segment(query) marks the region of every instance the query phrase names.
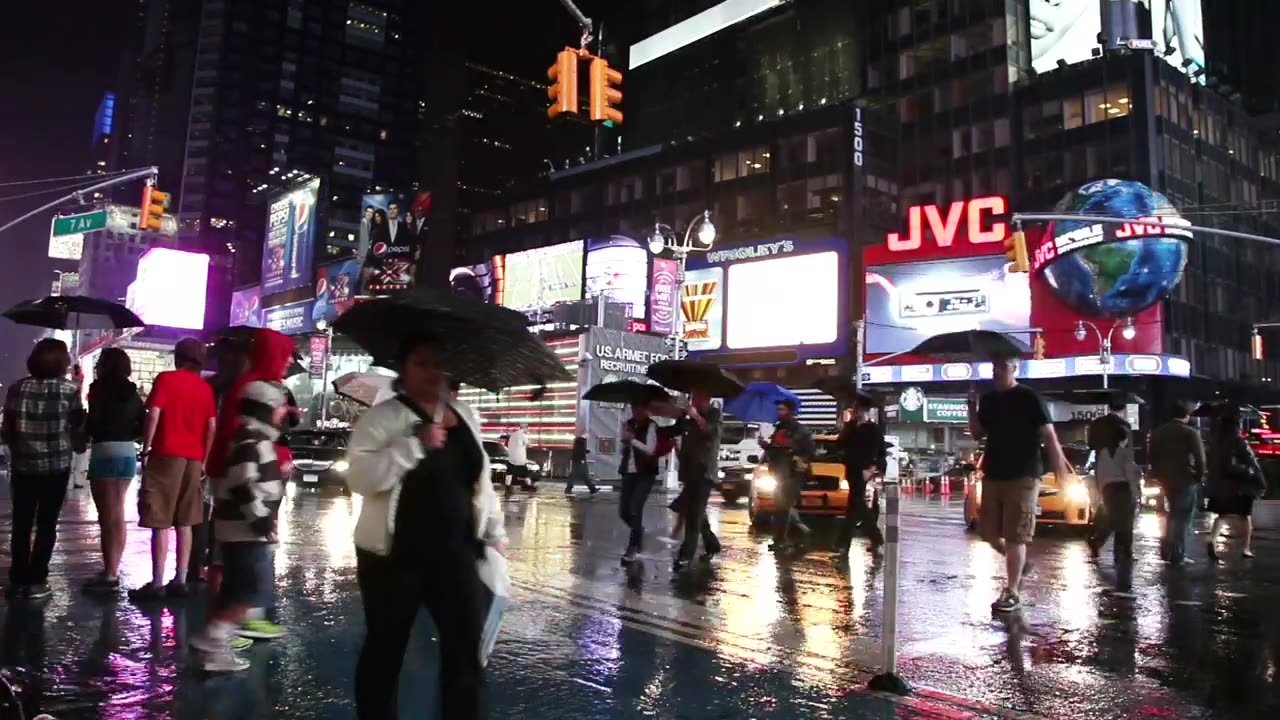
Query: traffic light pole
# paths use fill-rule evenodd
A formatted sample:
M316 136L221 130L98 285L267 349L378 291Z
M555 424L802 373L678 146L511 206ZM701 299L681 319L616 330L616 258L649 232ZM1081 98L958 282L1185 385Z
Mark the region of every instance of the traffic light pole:
M158 173L158 168L153 166L148 168L130 171L106 181L83 188L78 189L19 217L0 227L0 233L35 215L58 206L70 200L76 200L83 203L85 194L98 190L145 177L155 177Z

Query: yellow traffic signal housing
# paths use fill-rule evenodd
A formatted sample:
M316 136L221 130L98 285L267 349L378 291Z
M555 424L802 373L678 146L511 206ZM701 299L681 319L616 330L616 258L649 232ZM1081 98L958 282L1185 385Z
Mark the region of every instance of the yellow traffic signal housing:
M614 86L621 84L623 77L622 73L609 67L608 63L605 59L597 57L591 60L589 72L590 92L590 117L592 121L601 121L621 124L623 120L623 113L613 106L622 102L622 92Z
M160 230L162 222L161 217L169 206L170 200L169 193L156 190L151 184L144 185L138 225L138 230Z
M1023 231L1017 230L1008 235L1004 240L1005 254L1012 264L1009 271L1013 272L1028 273L1030 268L1025 235Z
M579 52L567 47L558 53L556 63L547 70L548 79L553 83L547 90L548 97L552 102L547 111L548 118L554 118L562 114L577 114L579 110L578 87L578 70Z
M1040 334L1036 334L1033 343L1033 358L1036 360L1043 360L1045 355L1045 342L1043 336Z

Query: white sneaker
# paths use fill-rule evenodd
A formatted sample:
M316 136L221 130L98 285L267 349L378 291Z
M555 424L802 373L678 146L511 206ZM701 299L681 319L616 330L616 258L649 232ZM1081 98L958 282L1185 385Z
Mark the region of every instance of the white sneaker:
M251 665L249 661L227 648L223 649L217 652L205 654L202 664L203 669L210 672L237 672L247 670Z
M214 654L229 651L230 647L226 638L221 639L212 637L206 631L189 637L188 643L190 647L206 654Z

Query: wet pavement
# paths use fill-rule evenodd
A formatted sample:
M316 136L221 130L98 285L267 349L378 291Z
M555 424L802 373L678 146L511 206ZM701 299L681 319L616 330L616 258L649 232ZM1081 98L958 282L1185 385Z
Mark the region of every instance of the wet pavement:
M820 544L835 528L818 524L816 549L802 556L776 557L767 551L768 537L751 533L744 508L714 506L710 514L726 546L722 559L673 580L666 534L671 520L662 494L648 502L649 538L643 565L626 571L617 561L625 539L613 493L565 498L553 487L506 502L514 598L488 672L492 718L941 718L1037 716L1059 718L1275 718L1280 708L1276 669L1280 654L1280 531L1262 530L1255 539L1256 560L1231 557L1218 569L1205 563L1204 535L1197 535L1190 568L1169 571L1155 557L1160 518L1147 514L1140 519L1132 598L1106 592L1115 579L1109 555L1092 564L1082 540L1066 532L1042 532L1031 552L1037 568L1026 586L1027 607L1011 620L994 618L988 606L1000 588L1002 559L962 528L958 496L904 501L899 643L900 672L917 690L908 700L863 691L879 662L882 567L856 548L849 565L838 565ZM203 626L204 602L197 598L148 609L85 597L77 586L100 566L95 515L87 491L75 491L64 510L52 576L53 596L41 604L0 604L0 664L31 699L26 717L38 710L63 718L350 718L353 668L363 629L350 538L360 499L292 491L282 514L281 544L277 552L278 619L290 628L289 637L252 649L253 669L237 675L210 676L195 669L185 640ZM413 642L402 699L403 717L426 718L435 682L429 625ZM149 576L148 534L132 528L123 572L126 585L140 584ZM8 502L0 490L0 529L9 534ZM0 571L8 571L7 542Z

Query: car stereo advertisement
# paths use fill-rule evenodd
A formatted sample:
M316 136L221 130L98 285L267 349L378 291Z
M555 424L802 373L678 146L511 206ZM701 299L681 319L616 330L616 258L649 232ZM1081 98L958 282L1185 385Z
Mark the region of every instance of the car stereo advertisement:
M1030 326L1031 300L1028 273L1008 273L1009 261L1002 255L952 258L933 261L872 266L866 269L866 352L875 354L901 352L910 349L932 335L964 329L978 329L1000 331L1024 330ZM1021 339L1030 342L1023 332Z

